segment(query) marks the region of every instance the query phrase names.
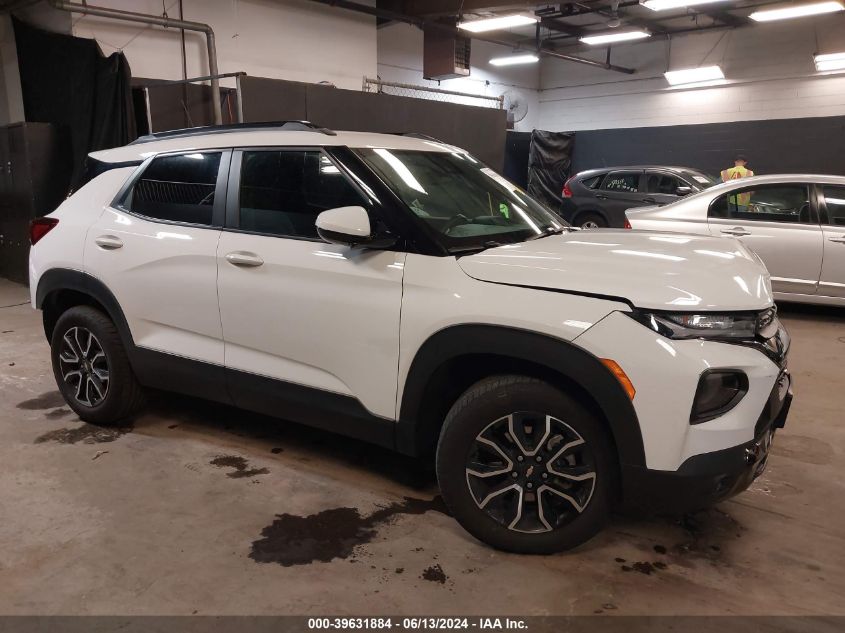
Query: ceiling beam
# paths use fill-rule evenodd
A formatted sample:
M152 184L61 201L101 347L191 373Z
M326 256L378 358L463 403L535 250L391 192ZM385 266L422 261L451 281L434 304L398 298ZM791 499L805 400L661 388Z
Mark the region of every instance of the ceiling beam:
M457 15L460 10L465 14L488 11L497 11L512 10L519 11L532 10L539 3L525 2L516 2L512 0L462 0L412 0L377 0L377 7L410 15L431 17L448 15L452 16Z

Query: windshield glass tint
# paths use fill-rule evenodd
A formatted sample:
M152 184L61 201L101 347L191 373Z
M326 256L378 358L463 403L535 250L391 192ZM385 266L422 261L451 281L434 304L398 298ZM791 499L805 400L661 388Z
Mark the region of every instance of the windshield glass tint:
M542 235L546 232L563 228L566 223L491 169L464 153L414 151L387 149L358 149L357 153L395 192L417 217L425 221L448 247L458 250L463 247L482 246L490 242L511 243Z

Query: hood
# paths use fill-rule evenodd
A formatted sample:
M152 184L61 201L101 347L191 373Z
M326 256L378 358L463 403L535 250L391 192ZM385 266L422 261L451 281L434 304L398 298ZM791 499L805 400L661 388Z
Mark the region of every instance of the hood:
M571 232L516 244L502 246L459 258L458 263L466 274L481 281L622 298L641 308L684 311L699 309L716 310L761 310L773 304L768 272L757 256L735 239L668 233L609 229Z

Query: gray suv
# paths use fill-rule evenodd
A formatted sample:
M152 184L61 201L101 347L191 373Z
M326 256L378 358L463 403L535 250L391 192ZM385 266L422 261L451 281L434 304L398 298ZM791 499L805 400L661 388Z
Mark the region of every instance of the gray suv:
M698 192L715 184L716 180L705 173L685 167L646 166L632 166L595 169L581 172L567 180L562 191L561 216L572 225L584 228L615 227L622 228L626 226L625 211L631 208L669 204L688 194Z

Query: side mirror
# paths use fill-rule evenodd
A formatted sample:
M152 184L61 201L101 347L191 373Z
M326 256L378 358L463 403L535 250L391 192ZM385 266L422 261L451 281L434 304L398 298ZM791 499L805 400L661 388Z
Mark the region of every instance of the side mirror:
M319 236L327 242L350 246L358 246L370 248L387 248L395 244L396 240L393 236L385 235L373 235L368 214L364 208L359 206L346 206L327 210L317 215L316 226Z
M688 195L693 192L692 187L688 186L679 186L676 190L676 195L680 196L684 196Z

